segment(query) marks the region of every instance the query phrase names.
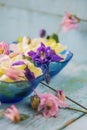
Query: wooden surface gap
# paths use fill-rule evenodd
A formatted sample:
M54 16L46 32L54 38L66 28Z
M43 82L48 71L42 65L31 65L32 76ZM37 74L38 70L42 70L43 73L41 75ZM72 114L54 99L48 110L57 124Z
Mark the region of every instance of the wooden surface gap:
M85 115L86 114L83 114L79 116L70 120L64 124L61 128L55 129L58 130L62 130L76 121Z

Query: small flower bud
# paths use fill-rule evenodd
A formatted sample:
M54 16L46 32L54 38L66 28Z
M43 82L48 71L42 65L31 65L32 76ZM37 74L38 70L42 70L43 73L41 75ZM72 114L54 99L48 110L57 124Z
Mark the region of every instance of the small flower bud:
M44 37L46 34L46 30L42 29L41 28L39 35L41 36L39 37Z
M36 95L32 96L31 97L30 102L31 106L33 109L37 109L40 102L40 98Z

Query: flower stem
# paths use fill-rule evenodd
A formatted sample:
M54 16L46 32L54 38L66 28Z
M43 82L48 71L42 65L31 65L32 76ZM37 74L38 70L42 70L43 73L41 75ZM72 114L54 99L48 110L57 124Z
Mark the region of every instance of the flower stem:
M67 109L75 111L82 112L82 113L87 114L87 111L82 110L75 108L69 107L64 108Z
M75 101L67 96L65 96L68 100L79 106L84 109L87 110L87 108ZM42 84L54 91L56 92L57 90L51 87L47 84L43 82L39 82Z
M79 21L87 22L87 19L83 19L79 18L81 20Z
M0 119L2 119L4 114L5 110L1 110L3 111L0 111Z

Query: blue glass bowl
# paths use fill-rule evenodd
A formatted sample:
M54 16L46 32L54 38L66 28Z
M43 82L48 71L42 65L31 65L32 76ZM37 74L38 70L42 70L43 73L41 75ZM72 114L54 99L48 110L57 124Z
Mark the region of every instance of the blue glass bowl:
M40 76L37 78L31 81L32 82L26 81L12 82L13 83L4 82L0 82L0 101L3 103L15 103L22 100L24 98L33 92L33 91L44 78L44 75L43 75L41 76Z
M49 73L51 78L60 72L68 63L71 59L73 55L73 53L67 50L65 50L62 52L60 53L66 57L64 60L65 61L55 62L51 62L49 66Z
M0 101L4 103L14 103L20 101L27 96L33 92L33 91L38 85L41 81L45 79L45 75L46 71L44 68L44 74L31 81L32 82L26 81L22 81L10 83L6 82L0 82ZM66 55L66 57L64 61L60 62L51 62L49 68L49 73L51 78L60 72L65 66L69 62L73 55L70 51L64 50L66 51L61 52L63 53L60 53Z

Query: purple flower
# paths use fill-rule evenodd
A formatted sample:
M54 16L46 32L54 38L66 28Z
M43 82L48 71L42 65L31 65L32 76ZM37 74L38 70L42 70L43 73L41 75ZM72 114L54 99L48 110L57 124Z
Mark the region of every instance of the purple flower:
M42 42L41 45L37 50L37 52L32 51L28 52L28 55L32 57L32 60L36 62L38 66L39 65L46 64L46 65L50 63L51 62L59 62L59 61L64 59L62 58L56 54L54 50L50 50L52 49L48 46L47 48Z
M39 37L44 37L46 34L46 30L45 29L41 29L39 35L41 36Z
M34 73L30 71L30 69L26 66L27 67L23 70L25 70L25 74L26 78L30 81L34 79L35 79Z
M28 52L28 55L31 56L32 60L34 61L37 66L42 66L40 65L45 66L43 67L47 70L45 76L45 80L48 84L50 80L49 70L49 66L50 62L58 62L64 59L62 58L56 54L54 50L51 50L50 46L46 47L42 42L41 45L37 50L37 52L32 51Z
M19 65L21 65L26 64L22 61L17 61L13 63L12 66Z

